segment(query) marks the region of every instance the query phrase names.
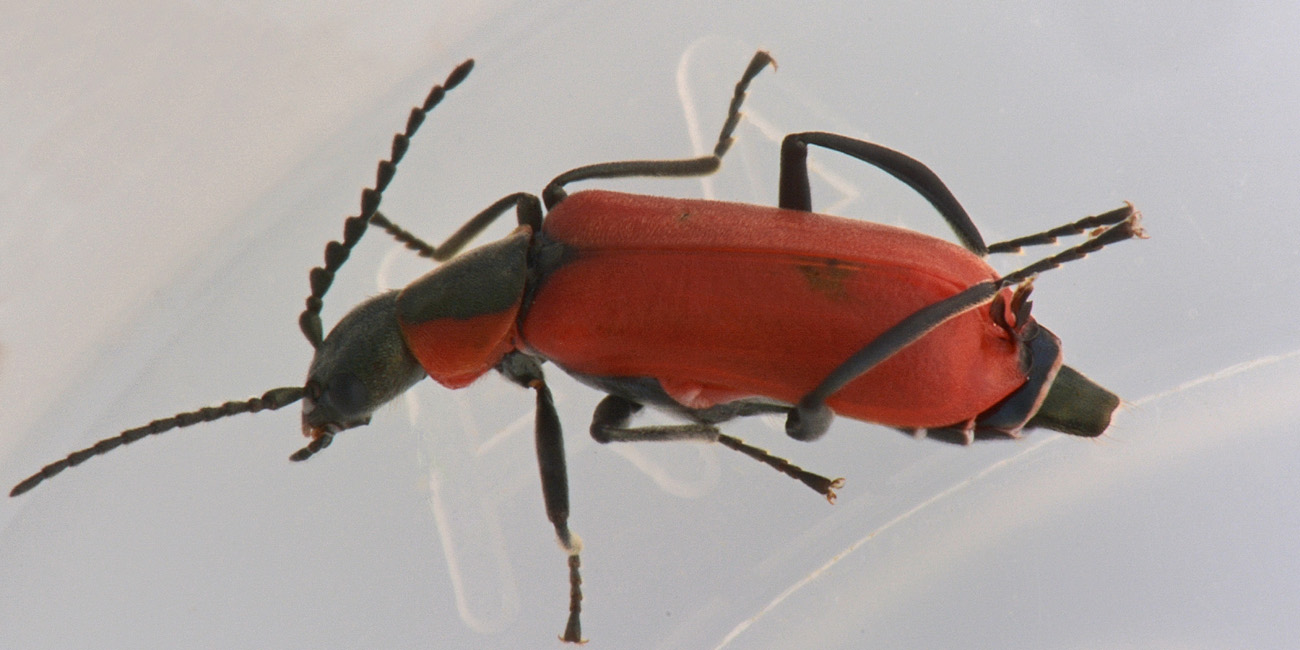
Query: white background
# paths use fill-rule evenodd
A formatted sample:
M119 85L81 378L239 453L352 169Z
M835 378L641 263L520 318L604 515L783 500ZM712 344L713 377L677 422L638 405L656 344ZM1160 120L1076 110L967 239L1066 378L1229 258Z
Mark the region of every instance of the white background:
M781 65L755 81L737 145L714 180L601 183L616 189L774 203L779 135L796 130L831 130L893 146L926 162L946 180L992 242L1133 202L1144 212L1151 240L1124 244L1039 279L1034 313L1064 340L1067 361L1130 401L1099 442L1036 432L1023 441L954 448L844 419L812 446L785 440L778 421L738 422L727 430L847 483L836 506L736 453L697 445L598 448L584 433L598 395L551 371L567 434L575 529L585 540L585 634L602 648L972 647L977 648L1292 648L1300 636L1296 509L1300 368L1298 220L1299 9L1288 5L1032 3L659 3L642 10L620 2L370 3L125 2L111 6L17 0L0 11L0 482L10 485L67 452L148 420L302 381L311 352L296 327L310 269L349 213L411 105L466 56L479 68L425 123L383 204L386 214L433 241L506 192L537 191L555 174L585 162L689 155L710 147L735 80L755 48L770 49ZM171 432L77 467L22 498L0 500L0 648L553 648L566 611L566 567L542 508L531 444L531 396L492 377L455 394L428 382L303 466L285 459L302 444L295 408ZM947 234L926 203L880 173L828 153L815 153L817 209ZM326 299L326 325L379 286L400 286L428 267L372 231ZM1030 258L992 260L1006 272Z

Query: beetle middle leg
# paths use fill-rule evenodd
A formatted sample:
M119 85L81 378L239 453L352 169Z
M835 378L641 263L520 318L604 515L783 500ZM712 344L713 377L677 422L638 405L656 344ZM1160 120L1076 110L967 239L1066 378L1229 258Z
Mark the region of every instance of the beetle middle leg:
M792 478L798 480L827 498L833 504L837 496L834 490L843 486L844 478L830 479L802 468L763 449L751 445L738 438L724 434L714 425L703 423L628 428L631 418L644 407L640 403L615 395L609 395L602 400L594 412L590 432L595 440L603 444L611 442L656 442L690 440L721 444L761 462Z
M523 192L519 192L505 196L487 207L464 224L441 244L435 247L425 242L413 234L387 219L382 213L376 212L370 222L379 226L401 243L421 256L444 262L453 257L488 226L512 207L514 207L518 224L531 226L534 232L540 231L543 217L540 201L536 195Z

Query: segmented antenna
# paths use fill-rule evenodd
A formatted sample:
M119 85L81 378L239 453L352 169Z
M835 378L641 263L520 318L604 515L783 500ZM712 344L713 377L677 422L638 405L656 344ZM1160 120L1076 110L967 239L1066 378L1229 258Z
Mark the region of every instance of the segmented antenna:
M169 418L155 420L144 426L127 430L116 436L101 440L92 446L72 453L63 459L47 465L35 474L15 486L10 493L10 497L15 497L29 491L45 480L58 474L67 468L76 466L93 457L105 454L125 444L129 444L147 436L159 434L173 429L186 427L223 418L242 413L253 413L264 410L275 410L296 402L303 397L303 387L282 387L269 390L261 396L238 402L232 401L220 405L178 414Z
M457 66L442 83L432 89L422 105L412 109L403 133L394 134L390 158L378 163L375 187L364 189L361 195L360 215L345 219L343 241L329 241L324 250L324 266L312 268L309 275L311 291L299 320L300 327L304 335L314 348L319 348L323 340L323 331L320 316L324 296L330 287L335 274L347 259L351 250L361 238L378 209L383 193L395 174L396 166L408 149L410 141L430 111L443 99L445 92L457 86L469 75L474 63L470 58Z

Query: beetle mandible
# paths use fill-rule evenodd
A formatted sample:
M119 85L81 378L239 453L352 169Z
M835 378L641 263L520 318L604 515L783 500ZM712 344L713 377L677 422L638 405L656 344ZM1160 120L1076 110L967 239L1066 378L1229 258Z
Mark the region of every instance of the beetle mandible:
M569 183L602 178L711 175L731 146L750 82L774 60L763 51L756 53L737 84L712 154L690 159L607 162L574 168L554 178L540 194L514 193L493 203L434 248L378 212L382 194L426 115L469 74L474 61L463 62L411 112L404 132L394 135L390 159L379 162L375 186L362 192L360 214L345 220L343 239L326 245L324 265L310 271L310 293L299 325L315 352L304 385L271 389L260 396L163 418L106 439L46 466L11 490L15 497L69 467L147 436L241 413L279 409L302 399L302 429L311 442L290 457L299 462L327 447L338 432L369 423L372 413L427 375L449 388L464 387L491 370L536 393L535 440L546 512L568 557L571 590L564 641L581 642L580 539L568 528L569 500L561 425L541 367L548 360L579 380L608 394L595 409L589 433L599 442L690 440L722 443L801 481L833 502L843 479L828 479L720 432L718 423L756 414L784 414L788 436L809 442L826 432L835 413L958 444L986 438L1017 438L1025 428L1041 427L1081 436L1101 435L1120 399L1062 362L1060 340L1029 314L1033 277L1121 240L1145 236L1131 205L1029 236L989 245L944 183L923 163L880 145L829 133L807 132L786 135L780 153L779 207L595 191L566 194ZM890 226L813 213L806 160L809 145L845 154L887 172L925 197L954 231L961 245ZM404 288L377 295L348 312L324 337L319 312L335 275L371 223L422 255L444 263ZM1088 232L1087 241L1006 275L998 275L982 257ZM503 239L460 254L493 221L513 209L519 226ZM630 427L631 418L647 404L686 419L679 425Z

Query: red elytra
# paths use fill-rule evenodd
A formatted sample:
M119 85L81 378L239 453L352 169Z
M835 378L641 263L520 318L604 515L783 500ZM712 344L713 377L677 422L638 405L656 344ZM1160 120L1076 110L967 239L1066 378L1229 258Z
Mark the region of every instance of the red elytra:
M572 260L543 275L522 320L518 346L575 373L611 377L652 377L681 405L696 410L758 395L794 405L844 360L912 312L998 276L983 260L955 244L900 228L806 212L733 203L586 191L569 196L548 214L541 233L571 252ZM993 321L988 310L973 310L953 318L838 392L827 404L839 415L900 427L920 428L950 425L984 412L1026 382L1015 335Z
M426 114L469 74L473 61L462 63L415 109L377 170L375 187L362 192L361 213L346 220L343 239L326 245L324 264L310 272L311 293L299 324L315 351L305 384L271 389L259 397L178 414L121 433L47 465L11 490L16 497L67 468L147 436L241 413L278 409L302 399L302 430L313 440L290 458L303 461L330 444L337 432L369 423L374 411L428 375L449 388L463 388L492 369L536 394L535 441L546 513L568 555L570 603L563 641L581 642L580 541L568 527L569 501L561 425L541 365L548 361L607 394L594 413L590 433L600 443L689 439L724 444L801 481L832 501L843 479L827 479L720 432L716 423L754 414L785 414L788 435L808 441L824 433L836 413L954 442L1017 436L1022 428L1042 427L1088 437L1102 434L1120 400L1061 361L1060 341L1029 315L1029 279L1123 239L1144 236L1131 206L988 247L960 204L938 177L921 162L879 145L820 132L791 133L781 144L780 208L594 191L565 194L567 183L615 177L699 176L715 172L730 147L748 85L773 59L759 51L741 76L712 155L689 159L602 163L572 169L548 183L541 197L519 192L495 202L435 249L377 212L383 193ZM962 246L899 228L813 213L805 158L809 144L849 155L892 174L927 199L954 230ZM320 310L334 276L371 223L420 253L445 263L404 288L375 296L352 309L323 337ZM1086 242L1003 276L996 273L982 257L1097 229ZM503 238L459 255L470 240L512 207L520 226ZM687 424L629 428L629 421L643 405L659 406L687 419Z

